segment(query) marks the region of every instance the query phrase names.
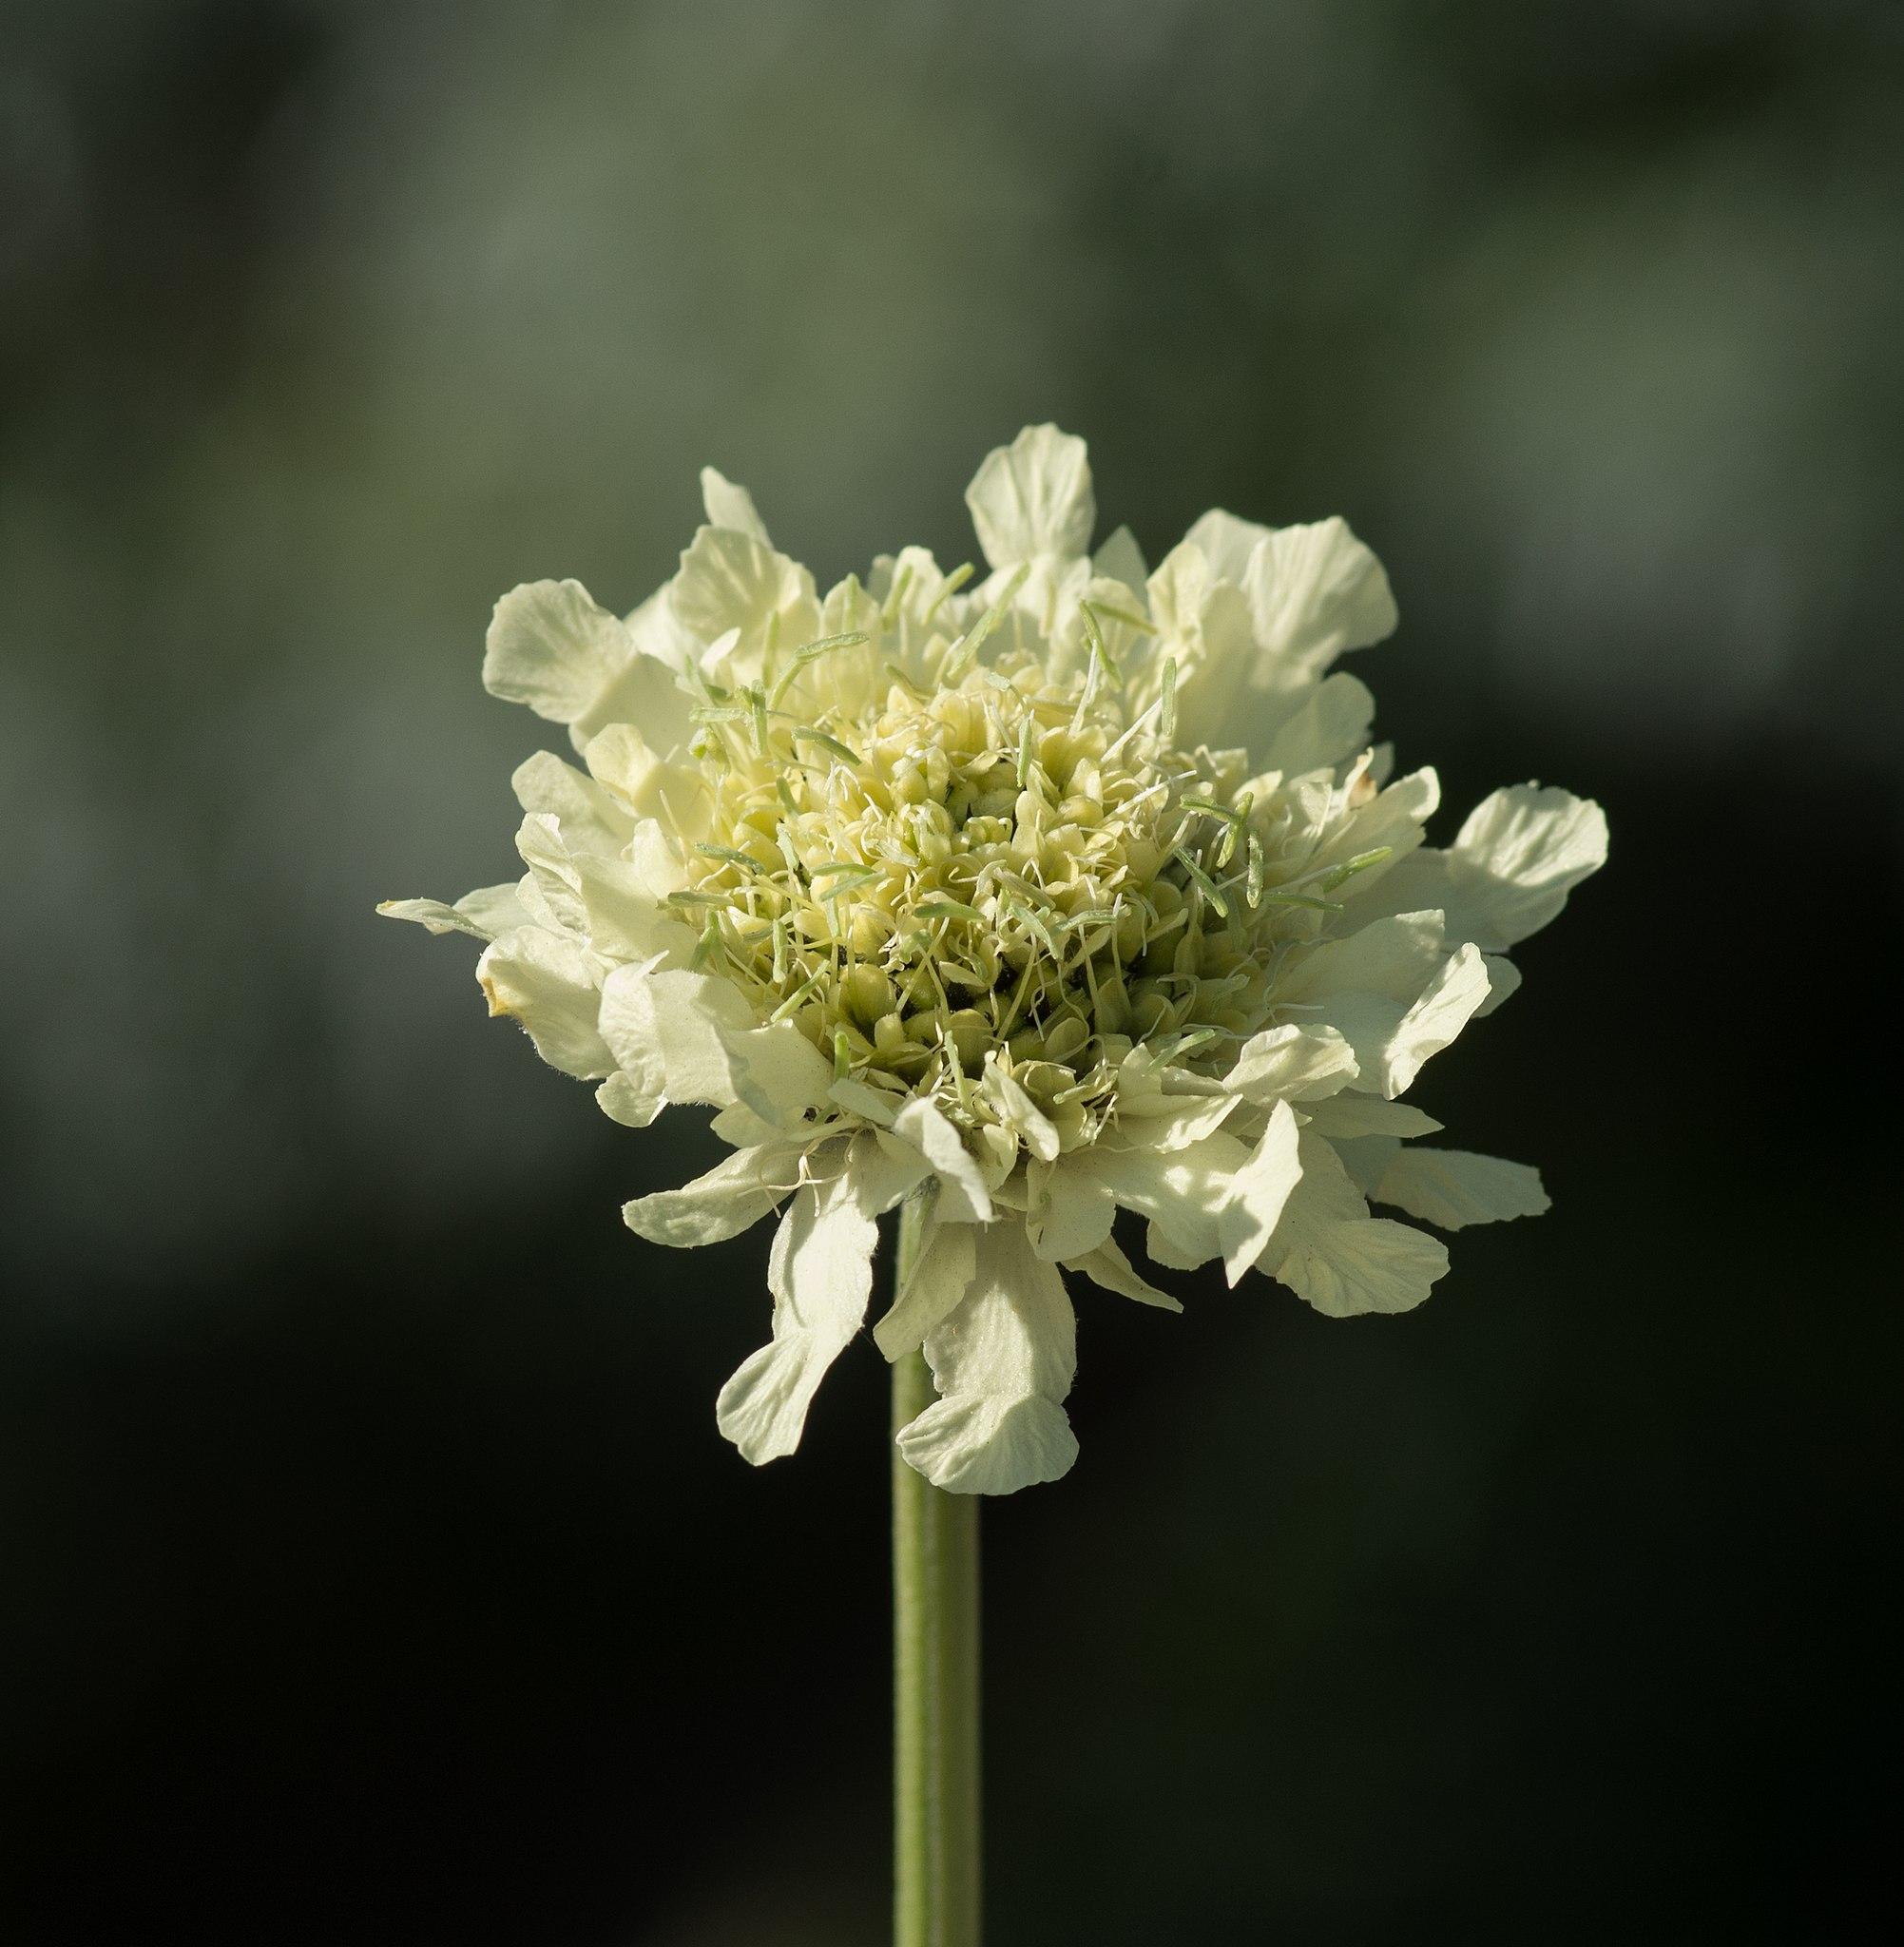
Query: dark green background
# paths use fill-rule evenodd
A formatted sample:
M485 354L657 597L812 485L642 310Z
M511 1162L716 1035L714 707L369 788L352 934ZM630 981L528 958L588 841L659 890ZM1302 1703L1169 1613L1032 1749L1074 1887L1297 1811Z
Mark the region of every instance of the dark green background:
M0 1932L11 1943L495 1941L545 1947L857 1947L882 1937L886 1850L883 1368L862 1341L828 1380L800 1456L756 1475L715 1435L713 1392L765 1330L764 1233L683 1259L634 1241L616 1207L706 1156L692 1116L633 1135L481 1012L467 948L373 919L380 896L455 893L511 872L509 770L548 726L485 699L476 677L489 605L518 579L571 573L625 607L670 571L706 460L752 486L778 539L827 579L904 540L970 553L959 492L985 449L1048 416L1090 438L1102 508L1158 554L1210 503L1277 521L1345 512L1391 567L1403 629L1358 662L1406 761L1440 765L1452 816L1495 784L1538 775L1608 805L1614 861L1523 954L1527 990L1430 1070L1419 1094L1463 1143L1539 1162L1557 1203L1548 1220L1465 1234L1430 1305L1403 1320L1326 1321L1279 1289L1188 1281L1181 1320L1083 1292L1076 1473L988 1511L990 1857L995 1947L1846 1939L1894 1818L1888 1513L1898 1479L1895 1051L1904 438L1904 19L1897 7L1710 0L736 6L10 0L0 22L0 727L6 1320L0 1357L0 1743L14 1791Z

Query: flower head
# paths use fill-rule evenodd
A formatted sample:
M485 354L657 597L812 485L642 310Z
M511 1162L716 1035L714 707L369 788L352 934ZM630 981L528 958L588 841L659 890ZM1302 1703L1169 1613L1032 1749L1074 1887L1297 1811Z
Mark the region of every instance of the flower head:
M907 549L819 595L809 570L776 551L746 492L704 472L706 517L671 582L622 621L570 581L520 587L497 605L483 672L489 689L567 726L586 770L542 752L516 772L525 877L455 902L396 901L383 911L489 941L477 973L492 1012L515 1016L552 1065L593 1081L610 1117L642 1128L669 1104L707 1104L733 1155L701 1180L625 1207L638 1233L675 1246L718 1242L781 1209L769 1264L774 1333L721 1393L721 1429L756 1463L792 1452L823 1373L865 1321L879 1216L917 1198L927 1244L873 1336L889 1359L924 1345L940 1398L897 1436L904 1457L942 1488L1000 1494L1065 1473L1076 1449L1063 1408L1076 1359L1065 1269L1145 1304L1181 1308L1136 1271L1111 1234L1120 1208L1144 1219L1149 1258L1176 1269L1221 1257L1231 1284L1255 1268L1332 1316L1412 1308L1448 1266L1440 1242L1369 1208L1372 1200L1449 1230L1547 1207L1529 1166L1417 1143L1440 1125L1400 1098L1425 1062L1519 984L1504 951L1551 918L1606 853L1603 813L1562 791L1521 785L1487 799L1444 852L1422 842L1439 790L1429 769L1392 781L1366 686L1330 665L1392 631L1396 615L1381 566L1339 519L1273 530L1214 511L1149 574L1125 530L1088 553L1095 511L1084 442L1044 425L989 455L967 493L989 575Z

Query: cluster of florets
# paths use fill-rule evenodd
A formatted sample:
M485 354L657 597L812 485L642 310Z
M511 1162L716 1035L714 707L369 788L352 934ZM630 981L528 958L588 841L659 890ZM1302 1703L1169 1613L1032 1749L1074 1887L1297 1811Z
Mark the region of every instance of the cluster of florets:
M1548 921L1606 854L1605 819L1593 804L1531 785L1494 794L1444 852L1422 843L1439 792L1432 770L1393 778L1367 688L1330 665L1390 632L1396 616L1379 563L1338 519L1276 530L1213 511L1151 572L1124 530L1090 553L1094 508L1083 444L1045 426L990 454L968 492L989 576L906 549L818 596L808 570L775 550L748 495L709 472L706 521L671 581L624 622L568 582L520 588L497 606L484 672L491 690L568 726L586 774L544 753L517 772L526 877L447 904L409 900L387 910L488 940L478 972L492 1011L518 1018L551 1063L595 1081L606 1111L640 1128L671 1103L707 1103L735 1155L700 1182L626 1205L634 1228L669 1244L707 1243L786 1205L770 1264L775 1336L722 1390L720 1424L757 1461L792 1450L818 1378L864 1320L878 1216L910 1198L930 1244L874 1337L891 1358L924 1345L942 1397L898 1436L905 1456L942 1487L1000 1493L1068 1467L1073 1325L1060 1267L1145 1303L1176 1305L1136 1272L1111 1233L1119 1210L1139 1215L1154 1261L1267 1272L1327 1313L1405 1310L1446 1270L1445 1247L1371 1200L1449 1229L1546 1206L1531 1168L1416 1143L1440 1126L1400 1097L1426 1061L1518 984L1505 949Z
M693 962L734 980L768 1022L790 1021L848 1077L943 1099L961 1121L987 1126L983 1089L990 1058L1038 1103L1067 1148L1095 1135L1132 1050L1214 1072L1268 1016L1278 947L1315 929L1288 916L1336 911L1326 895L1379 855L1292 873L1282 853L1290 823L1269 793L1260 809L1233 764L1175 749L1171 686L1133 714L1095 618L1087 670L1060 683L1032 656L977 667L978 628L935 644L929 674L885 665L886 693L856 710L847 695L811 707L809 671L865 648L871 634L848 631L796 649L775 680L732 690L710 684L693 744L710 779L709 837L694 841L687 884L667 896L700 933Z

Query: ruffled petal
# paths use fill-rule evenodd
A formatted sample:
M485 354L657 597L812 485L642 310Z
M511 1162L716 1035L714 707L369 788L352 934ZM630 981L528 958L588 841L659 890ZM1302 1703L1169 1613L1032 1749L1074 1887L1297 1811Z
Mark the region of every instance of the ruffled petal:
M1333 896L1356 903L1424 842L1426 821L1439 806L1439 776L1429 766L1394 781L1339 820L1311 858L1309 867L1342 866L1379 851L1387 856L1361 865ZM1383 911L1403 911L1409 908L1375 906L1368 909L1371 917ZM1433 900L1415 900L1414 906L1433 905Z
M375 909L379 915L422 924L433 935L460 932L487 942L525 925L528 916L521 906L517 882L513 881L475 890L450 904L433 899L395 900L383 902Z
M611 725L638 725L644 742L659 754L669 754L687 743L693 733L694 697L684 689L674 665L651 654L638 651L614 674L587 707L570 723L570 737L577 749L586 752L593 739Z
M1335 1095L1349 1086L1358 1072L1355 1051L1343 1034L1334 1027L1287 1024L1260 1032L1244 1044L1223 1082L1224 1089L1264 1106L1281 1100L1314 1101Z
M1334 1317L1405 1311L1420 1303L1449 1265L1445 1245L1406 1224L1368 1216L1368 1205L1328 1143L1305 1131L1300 1142L1301 1180L1290 1197L1260 1265L1317 1310Z
M973 1279L976 1265L975 1238L984 1233L964 1222L945 1222L934 1208L924 1218L917 1248L891 1308L874 1327L875 1341L889 1362L919 1348L962 1301Z
M659 1076L667 1100L678 1103L702 1103L723 1108L741 1102L769 1123L784 1127L825 1100L834 1079L832 1069L791 1022L757 1028L744 1000L733 984L710 975L634 964L615 970L603 984L601 1027L622 1068L633 1073Z
M1142 597L1148 571L1140 547L1128 526L1119 526L1093 553L1091 564L1093 577L1121 584L1129 593Z
M497 603L487 635L483 675L486 689L502 700L525 704L546 719L567 724L582 714L619 670L633 649L624 622L597 606L579 581L541 581L517 587Z
M1097 512L1085 441L1048 423L1024 429L1010 446L993 449L981 464L965 495L985 559L996 570L1044 555L1070 558L1087 554Z
M1220 579L1241 586L1252 556L1260 544L1270 537L1272 530L1266 525L1242 518L1221 509L1212 509L1196 520L1183 538L1202 552L1213 574Z
M599 994L586 951L576 941L541 927L523 927L495 939L480 957L476 972L492 1015L510 1015L527 1031L543 1059L563 1071L583 1079L601 1079L612 1073L618 1065L598 1031Z
M1316 1021L1337 1029L1351 1044L1358 1070L1350 1086L1392 1098L1406 1090L1428 1058L1449 1045L1488 996L1489 977L1481 954L1471 944L1451 956L1442 952L1443 921L1437 911L1383 917L1342 938L1320 946L1288 968L1278 997L1298 1007Z
M1027 1215L1027 1230L1036 1253L1047 1262L1063 1263L1087 1256L1109 1240L1116 1207L1109 1189L1094 1173L1061 1157L1052 1165L1032 1165L1027 1175L1031 1206Z
M932 1166L939 1181L938 1212L942 1220L954 1223L990 1224L993 1213L991 1199L984 1176L952 1122L929 1099L915 1098L905 1105L893 1119L893 1133L916 1147Z
M1480 951L1471 944L1464 946L1445 962L1403 1016L1384 1048L1376 1071L1384 1093L1392 1099L1406 1091L1427 1060L1452 1044L1487 997L1490 978Z
M800 1188L783 1216L770 1256L768 1285L776 1301L772 1340L743 1362L721 1390L716 1408L719 1428L755 1466L785 1455L797 1449L810 1402L830 1365L861 1326L871 1290L873 1252L877 1239L877 1223L860 1207L850 1167L827 1184Z
M1055 1127L995 1051L987 1055L980 1089L1006 1129L1010 1130L1034 1158L1048 1163L1060 1153L1060 1138Z
M1241 579L1248 600L1256 637L1277 685L1318 677L1339 654L1378 642L1394 631L1399 617L1380 562L1338 516L1319 522L1268 530L1253 550Z
M1242 1167L1230 1180L1229 1194L1219 1214L1218 1226L1228 1282L1233 1288L1245 1271L1257 1263L1277 1228L1285 1206L1302 1173L1298 1154L1298 1125L1287 1101L1277 1101L1261 1139Z
M799 1175L800 1145L777 1143L739 1150L707 1173L683 1186L635 1199L623 1205L623 1218L629 1227L651 1242L685 1249L724 1241L748 1228L797 1189Z
M1518 966L1504 954L1483 955L1489 976L1490 991L1487 998L1476 1011L1477 1019L1491 1014L1522 986L1525 978Z
M1235 584L1214 578L1202 549L1186 541L1171 550L1147 581L1146 593L1150 610L1162 632L1154 669L1160 682L1164 662L1174 662L1177 742L1188 749L1202 742L1224 749L1243 742L1266 702L1260 694L1251 696L1249 687L1258 654L1247 599Z
M1331 1141L1378 1135L1408 1139L1436 1133L1444 1125L1411 1104L1354 1091L1341 1093L1321 1102L1304 1103L1306 1125Z
M703 645L713 646L732 631L740 632L734 662L753 674L763 652L769 621L775 619L782 648L792 650L816 633L819 611L810 571L752 534L729 528L709 526L701 528L683 555L669 597L673 614L682 627Z
M1116 1243L1107 1239L1091 1251L1066 1263L1066 1268L1078 1271L1106 1290L1156 1308L1181 1313L1183 1307L1178 1300L1149 1283L1136 1271Z
M1377 1202L1392 1205L1444 1229L1542 1214L1551 1206L1537 1171L1530 1166L1474 1152L1410 1146L1402 1148L1390 1161L1372 1193Z
M604 1113L624 1126L638 1128L649 1128L667 1105L665 1094L648 1084L644 1076L618 1070L600 1085L595 1092L595 1101Z
M895 1436L902 1457L937 1487L954 1493L1004 1494L1060 1476L1071 1467L1078 1449L1062 1406L1075 1373L1075 1320L1060 1271L1032 1253L1020 1224L1010 1220L972 1232L977 1261L971 1284L956 1309L924 1342L940 1398Z
M548 751L535 753L515 770L510 785L524 812L553 818L564 844L570 852L615 855L624 849L634 828L634 818L600 782Z
M1234 731L1229 741L1246 742L1260 766L1295 775L1337 764L1368 747L1375 708L1374 694L1355 676L1337 672L1299 694L1301 702L1270 730L1259 718Z
M750 493L745 488L730 481L712 466L702 468L700 478L707 524L713 527L736 530L751 536L763 544L770 545L768 533Z
M705 835L714 800L705 771L679 750L672 756L663 756L632 723L612 723L589 739L582 752L592 775L638 814L637 833L644 823L657 826L673 841L692 843Z
M1176 1268L1190 1268L1221 1254L1223 1245L1219 1222L1233 1179L1250 1159L1250 1148L1227 1132L1220 1131L1182 1149L1167 1151L1101 1146L1075 1153L1067 1163L1099 1181L1119 1205L1150 1220L1149 1254L1157 1261Z
M1604 865L1607 855L1607 825L1601 806L1558 788L1520 785L1492 793L1470 816L1447 852L1425 848L1398 866L1378 896L1385 909L1397 912L1403 904L1442 909L1450 941L1472 941L1489 953L1500 953L1550 922L1562 910L1572 888Z

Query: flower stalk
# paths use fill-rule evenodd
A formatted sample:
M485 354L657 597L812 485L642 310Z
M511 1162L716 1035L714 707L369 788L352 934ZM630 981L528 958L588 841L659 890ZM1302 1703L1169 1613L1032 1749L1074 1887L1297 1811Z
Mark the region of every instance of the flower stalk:
M978 1495L947 1494L908 1465L895 1447L892 1454L894 1649L894 1947L977 1947L981 1937L980 1646ZM925 1358L915 1351L894 1362L892 1386L894 1433L912 1423L936 1398ZM919 1205L909 1201L900 1213L897 1275L902 1282L920 1243Z

